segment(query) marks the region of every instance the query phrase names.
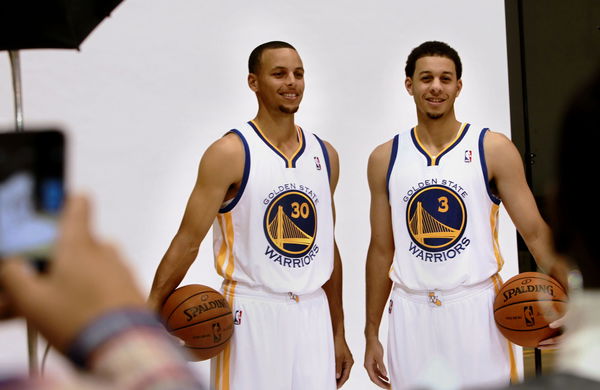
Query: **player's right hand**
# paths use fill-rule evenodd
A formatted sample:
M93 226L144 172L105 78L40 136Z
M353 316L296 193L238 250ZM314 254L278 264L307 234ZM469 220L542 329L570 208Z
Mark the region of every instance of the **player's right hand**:
M385 389L391 389L391 386L386 368L383 359L383 347L377 338L369 338L367 341L365 352L364 366L372 382L378 386Z

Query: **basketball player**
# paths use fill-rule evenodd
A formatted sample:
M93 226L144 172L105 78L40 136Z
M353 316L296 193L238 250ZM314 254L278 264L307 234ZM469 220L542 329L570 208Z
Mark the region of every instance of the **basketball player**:
M345 340L342 305L342 267L334 236L334 214L333 193L337 183L339 170L337 153L331 145L296 125L293 119L302 99L305 84L303 64L297 51L289 43L274 41L259 46L250 54L248 85L256 94L259 108L255 118L230 131L208 148L201 160L196 184L189 199L181 225L157 270L149 299L150 305L157 311L170 292L178 286L197 254L200 244L212 224L216 271L223 277L222 291L232 307L236 324L232 341L211 363L213 389L333 389L347 380L353 361Z
M478 125L457 121L453 105L462 88L460 59L456 51L443 42L424 42L412 51L407 60L405 87L415 101L418 123L414 128L377 147L369 157L368 174L371 197L371 240L367 257L366 277L367 305L365 366L372 381L383 388L440 387L440 381L449 388L462 388L507 383L514 368L511 345L499 334L493 319L492 306L495 293L501 284L498 274L503 264L497 241L497 216L501 200L539 265L549 272L548 264L553 258L551 232L541 217L526 182L519 152L507 137ZM383 361L383 348L378 339L380 320L391 289L388 347L388 371Z

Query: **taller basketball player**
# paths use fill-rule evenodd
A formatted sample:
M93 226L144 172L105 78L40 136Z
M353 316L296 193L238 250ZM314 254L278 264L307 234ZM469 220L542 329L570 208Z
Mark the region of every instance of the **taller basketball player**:
M250 54L248 84L257 97L258 112L255 118L230 131L207 149L200 162L197 181L189 199L181 225L157 270L148 302L157 311L167 295L177 287L196 257L200 244L212 224L216 271L223 277L222 291L235 313L235 327L232 341L224 351L212 360L211 389L333 389L347 381L353 360L345 339L342 304L342 265L334 237L334 210L333 195L339 176L338 154L331 145L296 125L293 119L302 99L305 85L303 64L297 51L289 43L274 41L259 46Z
M454 388L477 387L508 382L511 376L512 347L499 333L493 320L492 301L501 282L498 274L503 264L497 241L497 218L501 200L537 262L544 270L556 272L551 267L554 257L550 230L542 219L525 179L524 171L518 151L508 138L478 125L459 121L455 118L454 103L462 88L460 59L456 51L443 42L424 42L412 51L407 60L405 86L415 103L418 121L414 128L377 147L369 157L368 174L371 197L371 237L366 266L367 303L365 367L372 381L383 388L389 388L390 382L394 389L437 386L429 381L437 379ZM388 355L389 378L383 359L383 348L378 339L380 320L391 289Z

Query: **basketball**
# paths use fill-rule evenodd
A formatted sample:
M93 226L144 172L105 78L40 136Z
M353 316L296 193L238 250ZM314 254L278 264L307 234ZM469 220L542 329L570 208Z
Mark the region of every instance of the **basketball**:
M233 318L230 306L224 297L217 291L207 286L196 284L192 284L180 287L173 291L163 304L160 315L169 333L183 340L189 356L193 361L205 360L215 356L226 347L233 333Z
M548 324L563 316L567 307L567 295L561 284L551 277L545 274L536 272L525 272L514 276L504 283L494 301L494 313L495 321L501 333L509 340L518 345L526 347L537 347L540 341L556 335L561 331L549 328Z

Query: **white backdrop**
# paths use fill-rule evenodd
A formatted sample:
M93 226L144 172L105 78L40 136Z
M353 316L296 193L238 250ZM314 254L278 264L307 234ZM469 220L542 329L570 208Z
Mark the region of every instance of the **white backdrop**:
M510 127L504 8L504 1L455 0L451 2L383 0L376 2L343 0L290 2L272 1L125 0L83 44L80 52L65 50L31 50L21 52L26 126L59 125L67 130L69 141L69 189L87 192L94 199L96 230L106 238L119 242L144 292L148 291L157 265L179 225L185 204L193 185L200 156L212 141L240 122L253 118L257 108L254 95L246 86L247 58L254 46L269 40L285 40L297 47L306 68L306 92L296 122L331 142L340 154L341 172L337 193L337 238L344 264L344 295L347 338L356 362L346 389L373 389L363 368L364 286L364 266L369 237L368 213L369 197L366 176L367 157L374 147L416 124L415 106L403 87L405 61L410 50L425 40L444 40L458 51L464 63L463 90L455 105L458 119L478 123L510 135ZM0 324L0 370L27 367L25 332L21 321ZM221 282L213 270L210 235L184 282L219 286ZM0 126L5 128L14 124L8 55L0 55ZM508 276L517 272L515 230L503 210L500 239ZM51 353L46 369L63 372L62 360ZM388 319L383 318L381 334L385 345ZM208 363L197 363L198 371L208 376Z

